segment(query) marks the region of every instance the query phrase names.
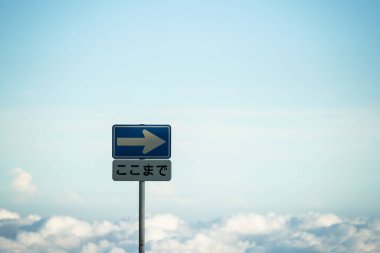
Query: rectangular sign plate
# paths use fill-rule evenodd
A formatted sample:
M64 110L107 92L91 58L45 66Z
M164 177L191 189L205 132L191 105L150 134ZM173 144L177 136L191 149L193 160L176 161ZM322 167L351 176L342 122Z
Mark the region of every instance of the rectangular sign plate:
M113 160L113 170L112 177L114 181L171 181L171 160Z
M112 156L116 159L129 159L127 158L136 159L145 158L168 159L171 155L171 129L170 125L114 125L112 129Z

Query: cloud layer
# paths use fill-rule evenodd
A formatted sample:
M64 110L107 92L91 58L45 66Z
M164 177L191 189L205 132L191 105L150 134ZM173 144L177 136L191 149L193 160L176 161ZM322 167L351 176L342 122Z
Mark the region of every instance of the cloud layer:
M201 222L193 223L187 222L172 214L166 214L147 217L146 224L146 252L153 253L249 253L311 252L353 252L357 253L372 252L380 252L380 219L372 218L359 218L349 219L330 214L309 213L297 215L281 215L270 213L265 215L254 213L242 213L230 217L218 219L211 222ZM25 252L29 253L38 252L97 253L107 252L116 253L128 253L137 252L138 230L138 221L134 219L121 220L116 222L104 221L86 221L67 216L55 216L44 218L34 215L23 217L16 213L5 209L0 209L0 252Z

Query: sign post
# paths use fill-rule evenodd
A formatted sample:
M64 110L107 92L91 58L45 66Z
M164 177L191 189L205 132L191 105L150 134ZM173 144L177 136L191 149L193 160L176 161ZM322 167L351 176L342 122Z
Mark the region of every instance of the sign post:
M145 181L139 181L139 253L145 253Z
M145 253L145 181L171 181L171 161L167 159L171 158L171 127L168 125L114 125L112 128L112 156L115 159L112 164L112 177L114 181L139 181L139 241L138 243L139 253Z

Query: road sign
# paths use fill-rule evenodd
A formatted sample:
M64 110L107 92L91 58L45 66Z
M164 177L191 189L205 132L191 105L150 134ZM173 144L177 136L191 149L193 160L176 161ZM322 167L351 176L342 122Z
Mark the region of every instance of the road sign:
M113 144L112 155L115 159L136 158L134 159L145 158L153 158L166 159L171 157L171 127L168 125L113 125L112 132L113 137L112 140Z
M171 160L113 160L113 170L112 177L114 181L171 181Z

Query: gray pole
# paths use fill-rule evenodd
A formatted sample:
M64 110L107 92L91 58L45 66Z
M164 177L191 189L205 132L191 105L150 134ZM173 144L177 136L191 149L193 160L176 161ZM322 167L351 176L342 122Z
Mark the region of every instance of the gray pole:
M145 181L139 181L139 253L145 253Z

